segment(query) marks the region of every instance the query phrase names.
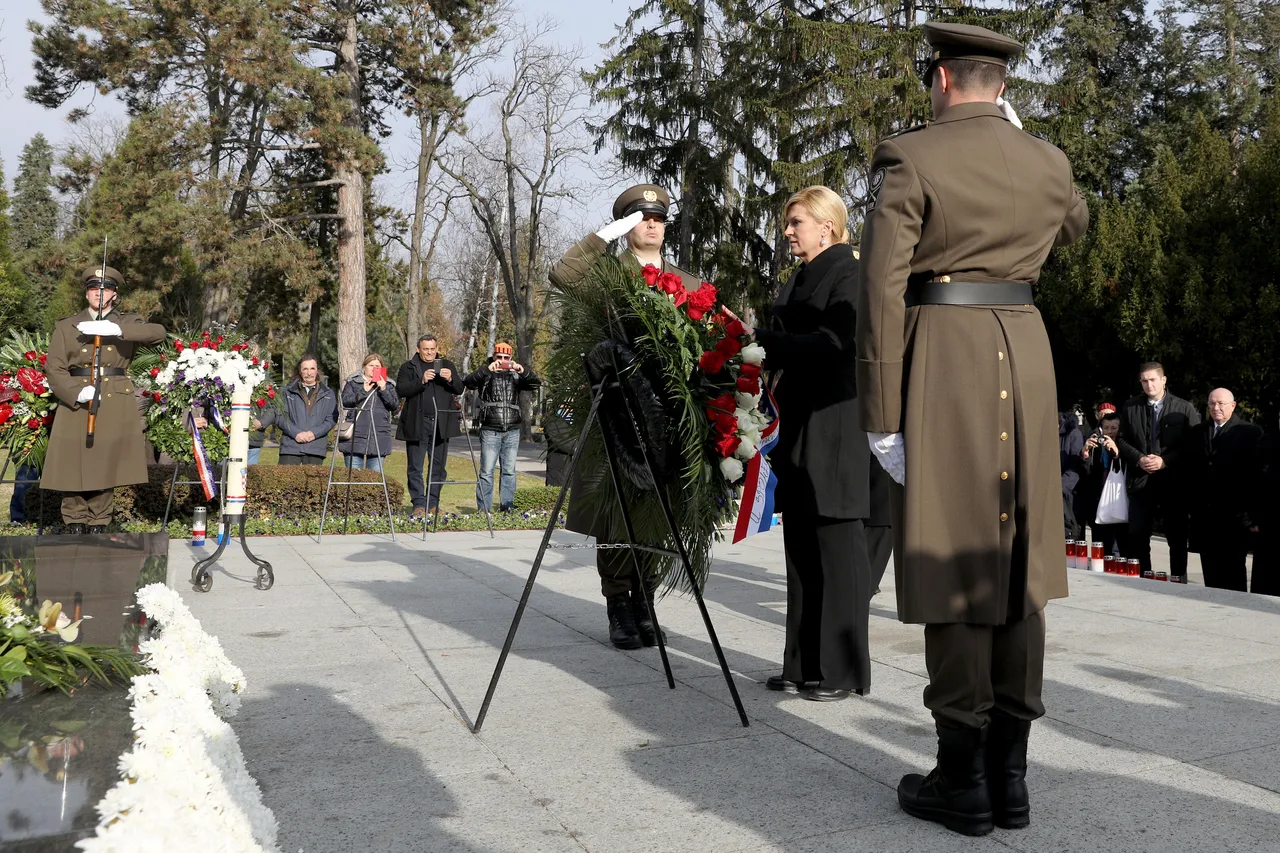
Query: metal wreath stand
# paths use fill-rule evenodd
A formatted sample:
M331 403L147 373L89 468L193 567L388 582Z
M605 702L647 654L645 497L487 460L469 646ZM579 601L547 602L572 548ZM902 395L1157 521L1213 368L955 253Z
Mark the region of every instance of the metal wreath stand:
M680 559L684 569L743 728L750 725L719 642L667 495L654 474L653 452L637 423L636 414L640 407L634 391L627 383L620 381L621 372L614 352L610 352L611 367L597 384L593 382L591 405L568 464L564 472L564 483L570 483L590 430L594 424L602 430L609 469L626 531L627 543L572 545L551 545L550 540L565 501L566 486L562 485L503 646L484 699L472 729L475 734L481 730L543 560L546 551L573 548L626 548L631 555L633 569L644 595L646 609L654 625L659 650L669 689L676 689L663 634L658 622L651 592L642 579L636 552L641 551ZM606 395L621 402L625 408L625 420L643 456L644 468L657 486L654 491L662 509L675 550L637 543L630 510L621 488L621 475L611 433L613 428L608 421L599 417L600 404ZM584 369L591 378L587 354L583 354Z
M251 388L238 384L233 391L229 434L230 440L228 456L224 470L225 484L222 520L228 535L219 538L217 549L207 558L199 561L192 567L191 582L196 591L207 592L212 589L213 579L210 569L222 554L231 538L233 522L238 522L240 544L246 556L257 568L255 587L265 591L274 585L274 574L270 563L255 556L250 550L246 540L244 511L246 498L248 437L249 429Z

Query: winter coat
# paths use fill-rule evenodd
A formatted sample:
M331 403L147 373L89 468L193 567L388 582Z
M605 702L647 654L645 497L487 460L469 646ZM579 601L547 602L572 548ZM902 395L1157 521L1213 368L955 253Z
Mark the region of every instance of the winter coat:
M333 391L321 382L317 384L312 405L308 408L304 395L301 379L296 379L287 386L285 393L285 412L277 421L283 432L279 451L280 455L295 455L326 456L328 447L328 435L336 425L338 414L337 398ZM297 434L306 431L314 432L315 440L299 444L295 438Z
M522 425L522 416L519 397L520 392L535 389L541 382L527 366L522 374L511 371L492 371L491 363L482 366L464 379L465 387L479 390L479 407L481 427L488 430L504 432Z
M431 418L437 411L441 416L433 424L435 440L445 440L462 435L457 397L464 389L462 378L453 362L444 358L433 359L432 366L437 372L433 381L424 385L422 380L428 366L416 352L398 371L395 384L397 394L404 402L395 438L409 442L420 442L424 418ZM451 372L452 379L446 380L439 372L446 369Z
M342 453L360 456L374 456L385 457L391 453L393 446L391 426L391 418L400 401L393 383L387 382L384 389L378 389L375 383L370 393L364 389L364 377L362 373L350 376L343 388L341 400L346 411L343 417L343 424L353 423L353 434L351 439L339 439L338 447ZM376 399L366 402L371 392L376 394Z

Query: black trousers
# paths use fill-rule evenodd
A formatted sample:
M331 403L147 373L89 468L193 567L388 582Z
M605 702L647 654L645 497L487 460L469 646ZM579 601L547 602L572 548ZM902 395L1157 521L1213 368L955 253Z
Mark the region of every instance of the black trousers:
M872 593L879 589L892 555L893 541L892 526L880 526L866 525L865 529L871 576L869 586Z
M434 442L406 442L407 468L407 485L413 507L434 510L438 505L442 484L446 477L448 450L448 441L436 436ZM424 479L424 467L428 453L430 449L431 464L429 478L432 482L429 488L429 498ZM427 435L434 435L434 430L428 430Z
M871 680L868 629L871 583L871 563L863 520L834 519L788 512L783 525L787 575L786 641L783 659L783 678L795 682L819 681L823 687L834 689L868 689Z
M1238 520L1229 518L1223 519L1207 518L1196 522L1196 538L1200 551L1200 557L1205 587L1247 592L1247 556L1250 540L1248 532L1242 528Z
M1127 553L1129 547L1127 525L1123 523L1113 524L1101 524L1091 523L1093 541L1099 541L1103 543L1106 554L1110 555L1118 553L1122 556L1127 558L1133 555Z
M938 722L977 728L986 723L993 710L1021 720L1033 721L1044 714L1042 699L1045 626L1043 610L1024 619L1001 626L979 625L961 623L925 625L925 655L930 681L924 692L924 702Z
M605 549L596 551L597 570L600 578L602 595L606 598L619 594L626 594L637 588L636 573L630 549Z
M1177 484L1163 484L1158 487L1148 487L1137 491L1129 496L1129 556L1139 559L1142 570L1151 571L1150 541L1156 519L1160 519L1163 523L1170 554L1170 575L1186 576L1187 571L1188 549L1188 516L1186 504L1174 494Z
M278 460L278 464L282 466L299 466L303 465L318 466L324 462L325 457L305 454L280 454Z
M1263 521L1255 548L1250 591L1255 594L1280 596L1280 529L1269 521Z

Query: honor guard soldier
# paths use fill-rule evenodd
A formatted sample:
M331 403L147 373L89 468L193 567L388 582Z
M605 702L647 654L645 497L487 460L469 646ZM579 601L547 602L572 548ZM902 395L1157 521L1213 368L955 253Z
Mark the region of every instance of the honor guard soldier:
M686 290L697 290L702 283L698 277L666 261L662 254L670 196L661 187L651 184L640 184L627 189L615 201L612 212L615 221L571 247L550 273L551 282L562 285L581 280L612 241L625 236L628 247L621 260L637 270L651 264L662 271L679 274ZM637 585L631 555L626 548L597 549L596 558L602 593L606 600L611 643L621 650L657 645L657 634L644 604L644 592ZM589 492L589 485L607 474L603 471L586 471L579 463L572 479L566 529L595 537L598 546L625 540L624 529L610 529L605 519L597 517L584 499Z
M857 383L861 425L896 484L892 487L899 619L924 625L928 685L923 697L936 722L939 744L937 766L928 776L908 775L899 782L898 800L905 812L971 835L1029 825L1026 753L1031 722L1044 714L1042 695L1046 601L1068 595L1064 565L1055 378L1049 342L1031 291L1051 250L1081 238L1088 224L1088 206L1074 186L1070 164L1061 150L1022 129L1002 99L1007 63L1023 50L1014 40L979 26L927 23L923 29L933 54L923 75L930 92L935 122L882 140L869 168L871 196L861 244L861 285L857 317Z
M58 401L40 487L65 493L60 511L69 532L102 532L111 519L113 490L118 486L142 483L148 480L142 427L128 370L137 348L162 343L166 337L164 326L145 322L142 316L118 312L114 307L124 277L111 266L89 267L82 276L88 308L55 324L46 363L47 380Z

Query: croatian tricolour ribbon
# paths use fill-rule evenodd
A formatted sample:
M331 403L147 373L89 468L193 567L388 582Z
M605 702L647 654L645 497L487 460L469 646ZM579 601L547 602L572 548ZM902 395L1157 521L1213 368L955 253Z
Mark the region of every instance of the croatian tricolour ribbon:
M778 443L780 420L777 404L770 391L766 386L762 400L762 408L772 419L762 432L758 452L748 462L738 516L732 541L736 543L751 535L769 530L772 525L774 500L777 478L767 459L767 453Z
M201 484L207 501L217 496L217 486L213 472L213 467L201 437L199 429L195 426L193 413L188 412L188 427L192 435L193 452Z

